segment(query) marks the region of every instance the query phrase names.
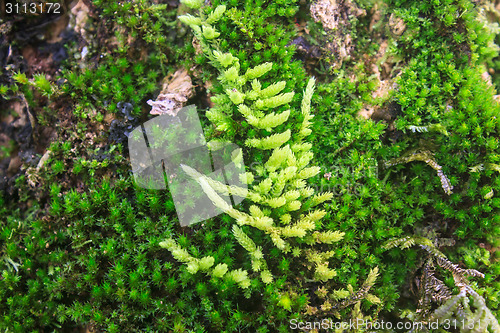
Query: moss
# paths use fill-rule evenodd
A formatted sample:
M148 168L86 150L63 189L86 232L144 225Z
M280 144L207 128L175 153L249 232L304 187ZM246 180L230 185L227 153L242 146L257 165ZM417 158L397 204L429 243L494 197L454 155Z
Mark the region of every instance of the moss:
M187 1L183 4L141 0L112 2L90 1L85 36L67 44L69 56L58 74L35 70L37 63L19 56L26 44L39 45L33 36L20 40L22 23L1 26L12 51L10 56L0 47L1 152L0 213L0 329L17 332L69 330L86 326L97 331L124 332L147 331L226 331L289 332L291 319L308 320L359 318L390 321L419 320L417 308L433 295L410 291L430 270L428 253L413 248L384 250L386 242L407 237L428 238L453 264L485 274L467 279L476 303L485 305L496 317L500 316L498 273L500 217L499 105L495 98L498 76L497 31L491 22L497 20L491 7L467 0L335 2L348 14L364 10L366 15L344 17L342 30L326 29L310 15L311 4L297 1ZM281 241L247 225L234 229L234 218L227 213L186 228L179 226L171 193L138 188L131 177L125 134L150 117L146 102L160 92L161 79L182 65L188 70L196 90L191 102L199 107L206 137L216 142L228 139L243 148L251 185L265 179L284 180L268 168L255 166L266 162L274 149L300 132L311 144L314 159L308 162L321 168L318 174L308 180L313 192L333 192L332 201L324 206L324 217L313 224L321 233L293 238L294 250L284 253L278 248ZM322 197L307 200L291 192L268 207L252 208L248 200L235 207L241 211L272 216L283 229L299 215L285 210L299 207L304 213ZM304 117L299 110L309 77L316 76L316 89L311 101L311 137L304 129ZM197 38L177 17L188 13L208 19ZM443 266L434 272L456 301L463 296ZM262 95L253 118L243 107L257 90ZM267 69L259 84L240 84L239 77L255 75ZM32 133L24 134L18 124L31 116ZM206 56L207 42L221 53L220 57ZM441 316L442 303L431 301L430 308ZM344 46L350 57L327 53ZM365 109L376 110L368 120L358 116ZM267 194L270 185L264 182L254 187ZM258 269L263 257L269 270L262 274ZM220 5L227 6L223 16L212 11ZM337 44L348 34L350 43ZM443 192L443 176L450 182ZM484 79L491 72L493 85ZM16 169L15 157L23 163ZM89 53L81 58L84 45Z

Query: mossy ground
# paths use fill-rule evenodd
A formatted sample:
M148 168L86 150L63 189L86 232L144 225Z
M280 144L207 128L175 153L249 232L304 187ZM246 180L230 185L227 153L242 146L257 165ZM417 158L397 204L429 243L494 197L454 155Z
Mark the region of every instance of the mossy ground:
M321 227L346 233L343 240L334 246L330 264L338 274L328 285L310 281L269 243L270 262L285 276L266 286L256 278L244 292L237 285L204 278L201 273L192 275L158 244L170 236L195 256L208 254L230 266L252 266L231 232L233 221L227 214L181 229L170 193L137 188L131 176L126 133L151 117L146 101L159 94L162 78L182 67L188 68L196 93L188 102L198 107L207 137L217 138L223 136L205 117L211 96L223 90L216 73L198 47L188 27L176 20L179 15L193 11L177 1L136 0L111 2L98 0L68 4L68 14L60 18L16 16L0 20L0 130L0 329L9 332L73 331L83 327L98 332L221 332L288 332L290 320L346 319L352 317L354 304L339 310L336 319L326 294L350 285L358 291L372 268L379 267L379 276L370 292L380 298L380 303L361 300L360 312L374 320L415 320L419 297L419 278L427 253L415 248L385 250L383 246L391 239L414 235L451 242L439 249L455 264L484 273L485 278L471 278L472 287L484 297L490 310L500 319L500 223L500 103L496 98L500 67L498 52L498 11L495 2L459 0L407 1L336 1L344 29L326 30L311 18L309 1L210 1L213 7L225 3L228 12L217 24L220 50L238 57L242 72L270 60L274 65L267 82L286 80L286 91L302 92L309 76L317 77L317 88L312 100L314 163L322 169L309 186L335 193ZM429 151L453 189L448 195L436 170L420 160L388 166L390 161L422 150ZM229 133L240 146L253 133L242 126ZM454 292L458 291L450 274L438 267L435 274ZM262 156L249 149L249 164L262 162ZM433 131L429 125L440 124L446 130ZM131 112L125 112L125 103L130 103Z

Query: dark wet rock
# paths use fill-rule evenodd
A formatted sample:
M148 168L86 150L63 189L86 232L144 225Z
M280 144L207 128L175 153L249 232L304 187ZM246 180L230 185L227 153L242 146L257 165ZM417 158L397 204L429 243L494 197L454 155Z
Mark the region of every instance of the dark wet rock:
M36 166L40 158L36 153L34 149L26 149L28 150L21 151L19 154L20 157L23 162L31 165L32 166Z
M355 46L354 39L352 35L352 23L354 18L365 16L367 11L357 6L355 2L350 0L317 0L310 7L311 16L317 22L321 22L326 33L326 40L322 43L326 42L322 48L322 54L333 56L334 62L332 65L338 69L342 64L344 60L349 59L355 50Z
M117 102L117 107L121 113L125 116L128 121L132 121L136 119L132 114L133 109L133 105L131 103L125 102L119 102L118 104Z
M392 121L396 118L401 115L402 111L401 105L394 101L393 101L389 103L388 103L386 107L376 110L371 116L371 119L375 120L379 120Z
M291 43L292 45L296 45L296 48L297 52L302 54L310 58L316 58L320 57L321 53L320 49L316 46L312 46L307 40L307 39L302 36L297 36Z
M112 142L119 143L123 143L121 144L127 145L128 137L133 130L137 126L133 126L136 124L133 124L115 119L111 123L109 131L109 135L108 140Z

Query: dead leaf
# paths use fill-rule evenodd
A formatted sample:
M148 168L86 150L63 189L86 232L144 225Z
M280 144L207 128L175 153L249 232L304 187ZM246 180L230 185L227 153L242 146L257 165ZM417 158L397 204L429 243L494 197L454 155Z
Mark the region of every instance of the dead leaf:
M162 90L155 101L149 100L146 102L153 107L150 114L155 115L170 114L168 115L176 116L179 111L193 95L193 87L191 79L187 71L183 67L175 72L172 76L166 77L163 81Z

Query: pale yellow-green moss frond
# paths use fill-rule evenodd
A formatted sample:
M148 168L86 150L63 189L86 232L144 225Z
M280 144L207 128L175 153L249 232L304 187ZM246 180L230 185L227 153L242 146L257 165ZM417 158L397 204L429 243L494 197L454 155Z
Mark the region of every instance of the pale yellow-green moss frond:
M269 62L247 69L244 74L240 73L240 60L231 54L218 51L218 32L213 24L225 16L234 17L235 9L226 10L225 6L219 6L210 13L200 12L200 18L188 17L181 19L193 29L203 51L219 72L218 79L225 93L217 95L211 99L217 105L206 113L216 130L223 132L221 138L230 138L240 126L244 128L253 127L249 133L256 133L246 138L245 145L253 150L262 150L263 161L249 172L238 174L242 183L250 185L249 190L236 186L229 186L185 167L188 174L196 180L214 205L235 219L233 234L239 244L250 254L253 272L260 274L261 280L267 284L273 282L273 277L264 259L264 250L252 238L248 228L255 228L265 233L275 247L285 253L292 252L293 257L307 254L310 260L308 266L313 269L316 281L328 281L336 275L335 270L328 267L328 261L336 251L318 251L311 249L321 243L330 244L342 240L343 233L336 231L313 232L320 226L319 220L327 213L323 210L309 210L313 207L333 198L331 193L315 194L314 188L307 187L306 179L313 177L320 172L320 168L309 165L313 159L312 144L302 140L311 133L311 103L315 87L315 78L309 80L303 93L299 114L295 114L293 119L300 118L299 126L284 126L298 107L283 108L294 100L295 92L286 92L287 81L265 82L261 78L272 70L273 64ZM227 265L218 264L213 268L214 263L210 258L201 260L189 257L189 253L172 248L178 258L185 260L190 272L211 270L214 277L223 277L236 283L243 289L250 287L248 272L242 269L228 271ZM234 208L222 197L231 195L245 196L250 202L248 213ZM209 141L210 148L223 148L226 144L223 139ZM233 156L233 163L242 163L242 155ZM247 32L252 39L251 31L237 23L240 29ZM201 0L186 0L196 7ZM263 132L281 131L267 136ZM329 309L333 306L327 302L323 306ZM298 244L294 243L298 238L303 240ZM311 247L302 251L301 247Z
M215 94L215 95L211 97L211 101L218 106L216 107L218 108L223 107L229 103L230 102L229 97L225 94Z
M271 239L274 244L278 249L283 250L284 250L286 246L286 242L276 233L271 233L273 234L270 234Z
M213 50L213 56L216 61L223 67L226 68L230 66L238 60L236 57L235 57L230 53L220 53L219 51L215 50Z
M171 250L172 256L177 260L183 262L189 262L191 259L191 257L186 250L180 248L176 248Z
M204 4L205 1L203 0L181 0L180 2L188 7L193 9L197 9L201 8Z
M238 110L245 118L252 117L257 117L255 113L251 108L244 104L239 104L238 106Z
M254 104L257 109L271 109L288 103L292 100L295 93L294 92L290 92L288 93L284 93L277 95L273 97L262 99L258 99Z
M335 270L328 268L328 263L322 263L317 265L315 272L315 279L321 281L326 282L336 276L337 274Z
M300 228L296 226L288 226L280 229L281 235L282 236L286 238L296 237L301 238L303 238L306 234L306 230L302 228Z
M305 152L305 153L301 155L297 162L297 166L300 170L306 167L307 167L312 159L313 159L314 155L312 152Z
M248 80L250 80L258 78L264 75L272 69L272 64L271 62L267 62L260 65L255 66L254 68L250 68L246 71L245 76Z
M278 208L284 206L287 202L285 198L281 197L266 199L265 204L273 208Z
M315 189L310 187L306 187L304 188L300 188L299 191L302 197L305 198L309 197L313 195L315 191Z
M312 166L314 167L310 167L302 169L297 176L303 179L307 179L315 176L320 172L321 168L316 166Z
M252 190L261 194L265 195L270 191L273 184L271 179L269 178L267 178L263 180L258 184L253 186Z
M246 234L241 228L236 225L233 225L232 232L239 244L249 252L253 252L257 250L257 248L255 244Z
M235 88L231 89L227 89L226 92L226 93L231 101L233 103L236 105L242 104L245 98L245 94L241 92L240 92Z
M240 174L239 176L239 180L244 184L245 184L249 185L253 183L255 178L253 174L251 172L247 172L243 174Z
M160 246L169 250L174 258L179 261L187 264L187 271L192 274L196 274L200 270L206 272L214 265L215 259L211 256L206 256L200 259L195 258L188 253L187 250L181 248L173 239L169 238L159 243Z
M191 27L196 26L200 26L202 23L201 19L199 17L195 17L189 14L184 14L186 15L179 16L179 20L183 23Z
M300 209L302 205L302 203L300 201L296 200L294 201L288 202L285 206L286 211L290 212L291 211L296 211Z
M223 263L219 263L213 270L212 273L215 277L221 278L225 275L228 270L228 268L227 264Z
M311 129L309 127L311 124L310 120L314 117L310 111L310 106L312 97L314 92L315 80L313 77L308 82L306 89L304 93L301 105L301 112L304 118L301 127L299 131L299 138L303 138L306 137L312 133Z
M260 129L265 129L269 131L278 126L282 124L288 120L290 114L290 110L288 110L277 114L273 113L275 112L265 115L264 117L260 118L253 115L250 115L246 117L248 123L253 126Z
M198 263L200 270L205 271L207 271L213 266L214 262L215 261L213 257L209 256L205 257L204 257L198 260Z
M274 96L281 92L286 86L286 82L285 81L281 81L276 83L275 83L260 91L260 95L259 97L263 99L265 98L269 98Z
M215 10L210 13L206 21L207 21L207 23L211 24L215 23L222 18L223 15L226 10L226 6L224 5L220 5L216 7Z
M315 223L314 222L309 220L304 220L302 219L298 221L293 225L296 227L306 231L314 230L316 227Z
M203 25L202 28L202 32L204 37L209 40L217 38L217 37L221 34L218 32L212 27L208 25Z
M296 143L292 145L291 146L291 150L295 153L302 152L306 152L311 150L312 148L312 144L308 142L304 142L306 143Z
M315 194L311 200L311 207L317 206L318 205L327 201L330 201L333 197L333 193L329 192L325 192L323 193Z
M313 235L317 242L328 244L332 244L341 240L342 240L345 234L346 233L338 231L334 231L328 230L330 231L319 232L315 232Z
M248 277L248 273L246 270L240 269L236 269L238 270L233 270L227 273L226 274L227 279L231 280L236 283L240 285L241 288L245 289L249 287L250 285L250 281Z
M301 105L301 111L304 116L309 120L308 116L310 115L310 110L311 100L314 92L315 84L315 80L314 78L310 78L306 87L306 89L304 93Z
M283 179L285 181L292 180L295 176L296 178L297 174L298 168L295 166L289 166L284 169L280 171L279 175L279 179Z
M374 267L376 268L371 269L366 280L364 284L365 287L370 288L374 285L377 278L379 274L379 270L378 267Z
M253 81L252 79L251 86L252 86L252 90L258 94L259 93L260 93L262 86L259 80L255 79Z
M270 271L266 270L265 270L261 272L261 280L266 284L268 284L272 282L273 281L273 277Z
M290 201L299 199L300 195L300 192L297 190L292 190L290 191L286 191L288 192L284 193L284 196L287 201Z
M265 164L266 169L270 172L272 172L276 170L282 166L290 157L292 153L290 148L288 144L286 146L279 148L274 149L271 155L268 160Z
M247 146L264 150L268 150L277 148L281 146L285 143L290 140L291 134L290 128L284 132L276 134L260 139L247 139L245 143Z
M237 80L239 77L238 69L237 66L233 66L224 71L222 76L226 81L233 82L237 81Z
M280 219L281 223L285 224L289 224L291 222L291 218L292 219L290 214L287 213L282 215L281 214Z

